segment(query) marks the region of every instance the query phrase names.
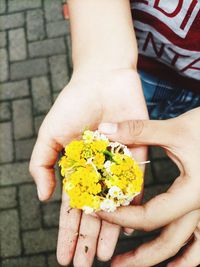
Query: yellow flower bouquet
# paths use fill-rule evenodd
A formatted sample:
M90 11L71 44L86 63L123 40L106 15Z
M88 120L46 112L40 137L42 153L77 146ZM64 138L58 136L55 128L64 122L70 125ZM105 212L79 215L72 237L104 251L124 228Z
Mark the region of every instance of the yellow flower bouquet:
M143 180L143 173L138 164L132 157L130 152L126 146L116 142L110 142L106 136L96 131L95 132L87 130L83 132L81 140L74 140L65 147L65 152L59 162L59 166L61 167L61 175L64 177L63 182L63 188L69 197L70 201L70 207L81 209L86 213L90 213L101 210L109 212L115 211L117 207L129 205L135 196L139 194L142 188Z

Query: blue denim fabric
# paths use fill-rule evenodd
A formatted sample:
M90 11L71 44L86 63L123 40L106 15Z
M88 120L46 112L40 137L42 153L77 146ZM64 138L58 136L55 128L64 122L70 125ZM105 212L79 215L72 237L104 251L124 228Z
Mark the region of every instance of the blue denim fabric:
M178 88L174 86L174 85L167 81L161 80L157 77L150 75L143 71L139 71L140 76L142 83L143 90L146 100L149 113L151 119L165 119L172 118L178 116L187 111L200 106L200 93L198 94L183 88Z

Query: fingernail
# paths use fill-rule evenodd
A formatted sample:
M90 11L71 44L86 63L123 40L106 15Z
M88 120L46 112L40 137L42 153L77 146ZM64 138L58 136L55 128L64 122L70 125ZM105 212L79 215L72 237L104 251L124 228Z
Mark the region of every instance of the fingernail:
M130 236L133 234L134 230L135 229L131 229L127 228L128 229L124 229L123 233L125 234L123 235Z
M133 232L129 233L125 232L122 233L126 236L131 236Z
M116 123L101 123L99 126L99 131L106 134L113 134L117 132L117 129L118 127Z

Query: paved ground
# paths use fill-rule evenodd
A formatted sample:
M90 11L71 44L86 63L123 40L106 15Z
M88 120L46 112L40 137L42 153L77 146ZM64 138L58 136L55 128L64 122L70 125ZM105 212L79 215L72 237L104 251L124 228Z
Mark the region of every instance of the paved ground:
M60 198L60 188L59 186L53 198L49 203L43 204L38 201L34 184L28 172L28 164L31 151L36 138L38 129L43 119L59 92L68 81L72 71L69 30L68 22L63 19L61 8L61 1L37 0L0 0L0 7L0 124L0 178L1 182L0 197L1 220L0 227L2 231L1 236L1 249L2 267L57 267L55 255ZM145 184L145 201L159 192L165 191L177 173L177 169L161 150L153 149L150 154L152 162L148 167ZM147 234L137 232L129 238L122 237L117 248L116 253L128 250L155 235L155 233ZM96 262L96 266L106 266L106 264Z

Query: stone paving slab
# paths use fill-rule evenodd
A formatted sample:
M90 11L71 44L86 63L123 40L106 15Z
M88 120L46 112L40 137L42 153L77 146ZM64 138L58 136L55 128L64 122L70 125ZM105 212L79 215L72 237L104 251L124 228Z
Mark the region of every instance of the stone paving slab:
M8 54L5 48L1 48L3 49L0 49L0 63L1 61L0 70L0 82L3 82L7 80L8 78Z
M28 138L32 137L33 133L32 113L31 102L31 100L29 99L20 99L18 100L14 100L12 103L13 114L13 118L14 136L15 140L24 138Z
M8 11L11 12L16 11L20 11L34 8L39 7L41 7L42 3L42 1L40 0L33 0L35 1L29 0L19 0L21 1L15 0L8 0Z
M41 77L36 77L31 80L32 89L32 93L33 103L34 114L46 114L49 110L52 104L51 94L49 82L47 76L39 76Z
M41 219L40 204L37 198L37 194L35 184L29 184L25 185L20 185L18 195L19 199L19 203L20 207L19 206L21 218L20 225L22 230L24 230L37 229L41 227ZM27 212L30 211L32 212Z
M41 229L39 230L24 232L23 237L23 242L25 250L25 254L31 254L49 251L54 251L56 247L56 243L55 241L57 238L57 229Z
M6 37L6 33L4 32L0 32L0 48L3 47L5 47L7 43Z
M25 21L24 14L24 13L20 12L22 13L18 13L2 15L0 17L0 31L11 29L18 28L24 26Z
M27 37L28 41L33 41L40 40L44 39L45 35L44 20L44 14L43 10L39 9L35 9L37 10L31 10L27 12Z
M36 256L22 257L21 258L9 259L4 260L2 264L2 267L44 267L46 266L45 257L40 255Z
M32 182L32 179L29 173L28 168L29 162L27 161L23 162L19 162L2 164L0 166L0 184L1 186L5 186L24 183Z
M11 118L11 106L9 102L2 102L4 103L0 103L0 121L9 121Z
M37 197L36 188L28 170L29 161L39 128L45 116L60 92L70 79L72 71L71 44L69 21L64 20L62 12L62 0L51 1L47 0L0 0L0 7L0 125L0 209L1 247L2 267L55 267L59 266L56 260L55 251L56 247L61 193L61 181L56 167L57 179L57 187L51 200L46 203L40 203ZM177 169L161 149L153 147L150 151L149 156L151 163L147 165L145 179L144 202L159 193L166 191L174 178L178 173ZM158 232L147 233L135 231L133 235L127 238L122 233L115 253L120 253L131 249L155 236ZM110 266L110 263L102 263L96 260L92 266L99 267ZM167 266L163 263L157 266Z
M23 62L23 61L18 62L10 64L10 72L11 80L17 80L29 78L36 76L44 75L48 73L48 67L46 58L38 58L36 59L30 59Z
M17 202L17 191L16 187L11 186L9 187L0 188L0 209L6 209L16 207L18 203Z
M25 36L25 30L22 28L17 28L19 29L14 29L9 31L8 35L9 41L9 49L10 61L12 61L25 60L27 57L26 43Z
M0 84L0 101L8 100L12 100L29 96L29 92L28 81L26 80L20 80L22 81L8 82Z
M4 122L0 124L0 142L1 146L0 153L0 162L4 163L9 162L11 162L13 159L13 150L12 133L12 126L10 122Z
M20 234L19 221L19 217L18 213L16 209L12 209L14 210L9 210L1 211L0 213L1 219L0 223L1 237L1 253L2 257L4 257L19 256L21 253L21 244L19 236Z

